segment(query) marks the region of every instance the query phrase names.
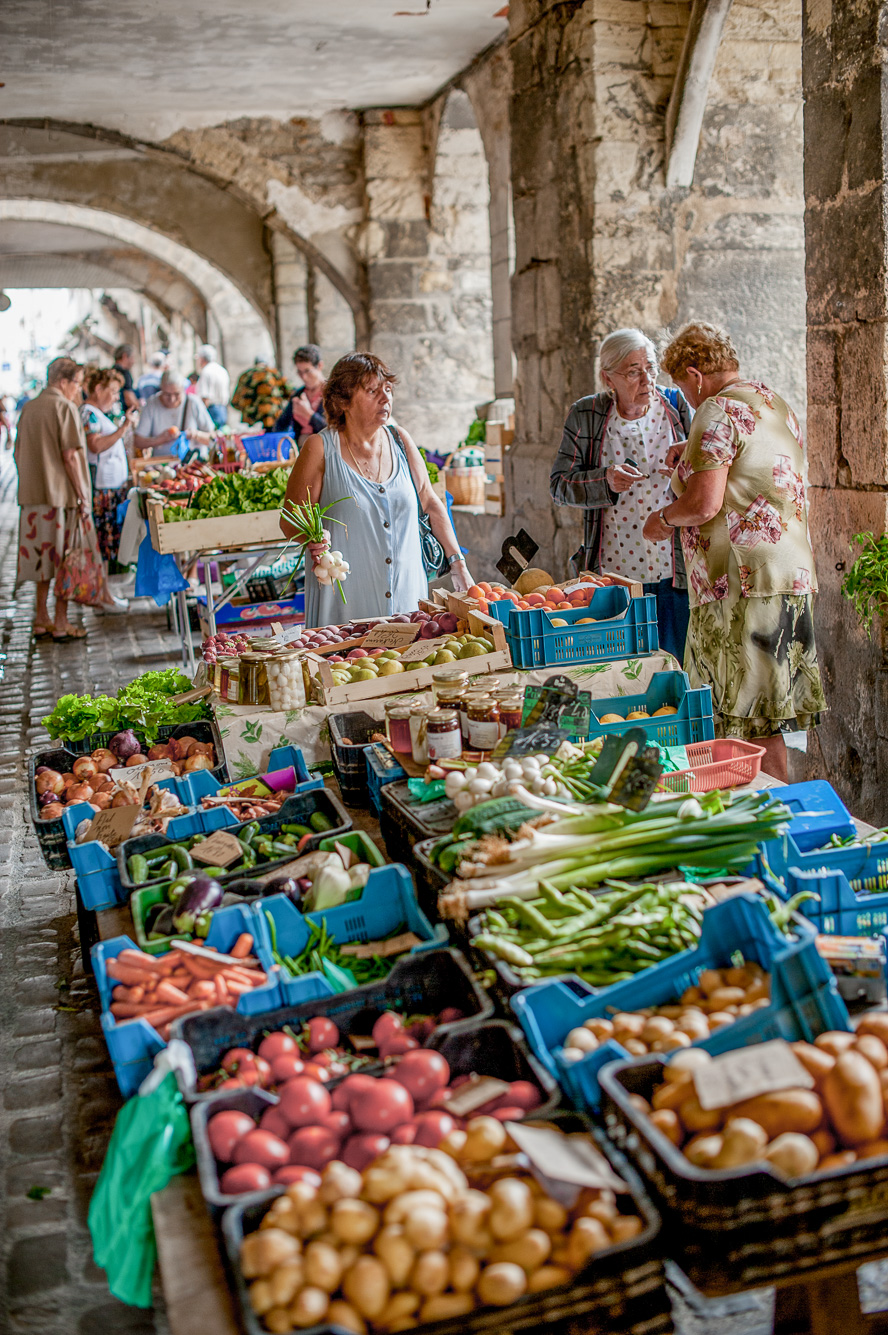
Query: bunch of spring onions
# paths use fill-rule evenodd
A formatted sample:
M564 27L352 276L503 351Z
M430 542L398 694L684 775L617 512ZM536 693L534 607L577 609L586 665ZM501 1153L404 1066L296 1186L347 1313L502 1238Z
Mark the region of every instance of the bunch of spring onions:
M456 870L460 879L451 882L438 898L441 918L465 921L472 913L495 905L504 899L530 900L539 896L542 881L559 892L571 889L589 890L611 879L642 879L676 868L716 874L742 869L752 860L760 843L778 837L787 827L791 812L764 792L733 797L715 791L699 798L678 794L658 799L639 813L606 802L589 808L587 813L555 820L541 828L525 827L512 843L499 836L485 836L473 845Z
M332 545L330 535L323 525L325 519L344 527L347 536L347 528L345 524L328 513L334 506L342 503L342 498L323 507L311 500L309 490L309 500L297 504L287 497L282 508L282 515L296 530L292 538L299 543L303 557L309 545L325 543L328 548L320 557L314 569L315 578L323 585L336 584L344 605L346 600L342 586L350 568L340 552L331 549Z

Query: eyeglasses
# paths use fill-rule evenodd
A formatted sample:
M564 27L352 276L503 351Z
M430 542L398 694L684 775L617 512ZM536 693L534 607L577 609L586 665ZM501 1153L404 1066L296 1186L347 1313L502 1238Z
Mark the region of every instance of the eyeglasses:
M649 364L645 367L633 367L627 372L622 373L614 371L609 374L624 379L631 382L639 382L644 379L656 381L657 369L654 365Z

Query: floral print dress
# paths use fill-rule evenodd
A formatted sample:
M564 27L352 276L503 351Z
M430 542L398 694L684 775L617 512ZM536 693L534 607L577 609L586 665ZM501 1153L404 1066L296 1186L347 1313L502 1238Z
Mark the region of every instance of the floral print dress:
M816 655L811 598L817 586L807 522L804 443L797 417L781 397L762 383L737 380L699 406L683 454L673 477L673 489L681 495L693 473L729 468L722 509L708 524L680 529L688 576L691 617L684 665L693 686L710 685L722 734L754 739L809 726L826 706Z

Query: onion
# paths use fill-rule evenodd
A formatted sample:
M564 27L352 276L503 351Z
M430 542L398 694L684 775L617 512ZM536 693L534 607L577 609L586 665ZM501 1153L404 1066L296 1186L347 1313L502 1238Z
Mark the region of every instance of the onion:
M52 791L47 791L37 795L38 805L42 807L57 802L58 798L58 795Z
M107 809L111 804L112 798L110 792L104 791L100 793L94 794L93 803L99 810Z
M186 758L191 754L195 747L200 745L194 737L189 735L184 737L175 739L176 741L179 753L179 758Z
M196 753L189 756L184 763L184 772L188 773L200 770L210 770L214 767L210 757L201 753Z
M169 745L164 744L159 744L150 748L148 752L148 760L168 759L170 755Z
M141 745L131 729L127 729L117 734L110 740L109 747L119 759L124 761L141 752Z
M37 767L35 771L35 775L39 775L45 773L49 771L49 766L42 765Z
M168 749L166 757L172 760L176 760L184 758L184 753L182 750L180 741L176 738L170 738L167 744Z
M91 757L80 757L73 763L72 770L76 778L80 780L88 780L96 776L99 772L99 768L95 760Z
M134 767L148 763L147 761L147 757L140 753L136 753L128 757L125 763L126 767Z
M60 803L56 802L46 805L41 812L41 818L47 820L61 818L64 808Z
M64 791L65 785L63 774L46 768L43 773L39 774L35 780L35 785L38 795L50 792L57 795Z
M67 800L69 804L80 802L90 802L94 795L94 789L87 783L80 783L71 786L67 793Z
M110 807L114 808L132 805L137 805L137 798L131 795L126 791L122 789L113 796Z
M119 763L118 757L109 748L98 748L92 752L91 757L96 763L100 772L105 773L112 768L117 766Z

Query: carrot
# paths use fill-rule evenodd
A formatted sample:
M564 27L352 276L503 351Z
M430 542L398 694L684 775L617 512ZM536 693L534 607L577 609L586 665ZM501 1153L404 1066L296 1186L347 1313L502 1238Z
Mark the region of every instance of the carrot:
M116 959L109 959L106 964L106 972L109 977L129 985L148 985L154 981L157 976L141 968L119 963Z
M228 953L235 958L243 958L247 956L251 953L253 946L253 937L248 933L243 933L238 938Z
M154 1009L150 1003L118 1002L116 1001L111 1004L111 1013L118 1018L133 1018L143 1016L149 1013Z
M161 966L162 960L137 949L126 948L120 952L117 958L121 964L140 968L153 973L158 973L162 971Z
M170 1023L175 1019L187 1014L194 1013L202 1008L200 1003L192 1002L188 1005L157 1008L143 1010L139 1017L143 1019L155 1028Z
M224 980L220 974L214 981L216 993L217 1003L224 1006L231 1004L231 1000Z
M163 1002L173 1005L181 1005L187 1003L190 999L188 995L177 987L173 985L170 981L164 980L155 988L154 995L158 1002Z
M219 965L202 959L198 957L186 956L185 968L190 976L198 980L212 980L219 971Z
M112 999L116 1001L138 1003L144 1000L146 989L140 986L132 987L128 987L121 985L117 985L113 990L112 995Z
M196 999L200 1000L208 998L215 999L216 994L216 990L213 982L208 980L194 980L189 989L190 996Z
M252 971L232 966L226 969L224 975L227 982L230 979L237 979L245 982L252 986L259 970Z

